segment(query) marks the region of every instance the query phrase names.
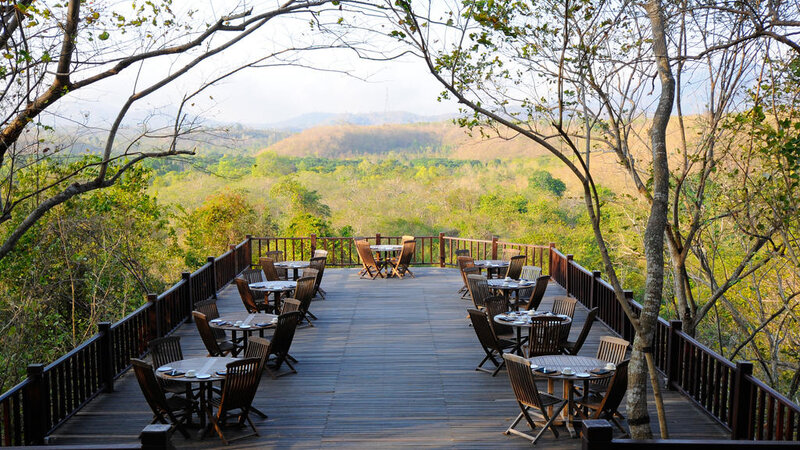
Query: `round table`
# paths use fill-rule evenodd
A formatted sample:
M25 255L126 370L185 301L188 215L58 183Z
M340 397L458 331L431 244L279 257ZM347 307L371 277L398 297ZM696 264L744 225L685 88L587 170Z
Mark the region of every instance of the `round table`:
M475 267L487 270L487 278L491 278L494 273L498 273L499 277L499 269L507 269L509 265L509 261L499 260L474 260Z
M232 340L235 341L237 332L243 332L243 344L246 349L248 338L253 331L258 331L263 336L263 329L274 328L277 321L277 315L264 313L251 313L244 312L240 313L231 313L209 321L209 327L220 329L232 332ZM241 321L243 325L249 325L249 328L242 328L234 324L238 321Z
M521 332L522 328L530 328L533 322L530 318L553 317L560 318L562 326L566 327L567 334L572 321L571 317L564 315L554 315L548 312L538 312L534 311L512 312L514 311L496 315L493 318L495 323L511 326L515 329L517 343L512 351L516 354L522 356L522 345L527 341L522 339Z
M293 280L298 280L298 269L304 269L310 267L310 263L307 261L281 261L279 262L275 262L274 265L277 268L287 269L287 270L291 269L293 273Z
M200 426L204 428L206 425L206 413L210 413L212 391L211 386L213 382L225 380L225 376L217 373L219 371L225 371L228 363L238 360L238 358L226 357L207 357L203 358L193 358L175 361L161 367L156 370L156 374L159 378L175 382L192 383L199 383L200 387L199 399L200 401ZM184 374L189 370L195 370L197 374L209 374L208 378L188 377ZM178 375L171 375L172 371L169 372L161 370L170 366L175 371L184 373Z
M265 281L263 282L251 283L249 286L252 291L263 293L265 297L265 302L268 302L267 297L269 293L273 293L274 297L274 305L275 311L280 311L281 307L280 302L281 296L283 292L290 292L295 290L297 285L297 281Z
M568 355L547 355L534 357L530 359L535 376L548 378L548 391L553 394L553 381L562 379L563 385L563 393L568 401L564 414L567 428L573 438L577 436L574 427L574 416L580 412L576 407L574 400L574 381L582 381L584 385L584 392L588 392L589 382L609 378L614 375L614 371L610 370L605 373L592 373L593 370L605 370L606 361L591 357ZM567 376L561 372L565 368L572 368L575 373ZM541 372L539 368L554 369L554 372ZM588 377L579 377L578 374L588 374Z
M519 299L518 294L519 290L531 287L536 283L525 280L513 280L507 281L503 279L489 279L487 282L489 288L501 292L504 298L509 299L511 292L515 293L517 300L513 305L516 309L518 305Z
M371 251L378 253L378 259L379 269L382 270L388 267L390 258L390 254L396 253L402 250L403 246L401 245L371 245L370 248ZM391 276L390 270L387 270L387 275ZM381 257L380 253L383 253L383 257Z

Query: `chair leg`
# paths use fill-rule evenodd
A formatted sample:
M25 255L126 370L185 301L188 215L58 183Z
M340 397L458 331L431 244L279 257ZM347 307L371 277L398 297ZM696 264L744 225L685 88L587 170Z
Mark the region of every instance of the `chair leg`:
M492 374L493 378L494 377L498 374L501 369L505 367L505 359L501 361L500 365L497 366L497 367Z

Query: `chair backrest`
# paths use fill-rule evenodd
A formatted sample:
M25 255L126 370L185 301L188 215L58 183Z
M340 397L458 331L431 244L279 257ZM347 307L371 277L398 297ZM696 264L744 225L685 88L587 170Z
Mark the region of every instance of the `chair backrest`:
M277 326L270 343L270 354L276 355L276 361L279 366L288 354L295 332L296 328L303 316L301 311L296 311L282 314L278 318Z
M461 273L462 279L464 286L467 286L467 281L465 269L471 268L475 268L474 259L469 256L457 256L457 263ZM476 273L480 273L479 269Z
M282 300L281 315L286 313L300 310L301 302L294 298L287 298Z
M415 240L415 236L411 235L403 235L401 238L401 242L403 242L411 240Z
M259 358L259 373L261 373L269 355L270 340L260 337L249 337L244 354L244 358Z
M553 314L560 314L568 316L573 319L577 301L576 299L564 296L559 296L554 299L552 310Z
M520 277L526 280L535 280L540 277L541 273L541 268L537 266L524 265L521 272Z
M155 375L153 366L143 360L132 358L130 359L136 377L146 401L155 415L160 416L164 413L170 411L166 397Z
M481 275L468 275L467 278L468 285L467 285L475 307L478 309L485 306L485 299L491 296L489 290L487 278Z
M160 367L172 362L184 359L183 356L179 336L169 336L161 338L155 339L147 343L155 367Z
M279 281L280 278L273 263L276 261L269 257L263 257L258 259L261 266L262 270L267 281Z
M239 275L248 281L248 283L255 283L265 281L262 271L259 267L258 269L246 269Z
M499 344L495 334L491 327L487 313L474 309L467 309L468 313L475 332L481 345L488 351L491 350L496 350L500 352Z
M535 379L528 359L512 354L507 353L502 355L505 360L510 382L516 398L518 402L526 406L538 408L542 405Z
M324 271L326 264L327 257L315 257L310 259L309 264L309 268L317 270L315 285L315 290L318 289L321 283Z
M511 257L505 276L512 279L517 280L520 278L521 272L526 259L526 255L520 255Z
M564 327L560 319L549 317L533 317L529 334L528 357L560 354Z
M630 344L627 340L611 336L602 336L599 343L596 358L616 364L622 362L625 358L627 350Z
M249 283L243 278L237 277L234 281L238 289L239 294L242 301L246 310L251 313L257 313L258 311L252 292L249 287Z
M304 272L304 276L298 279L296 288L294 298L300 301L300 311L307 312L315 292L316 274L307 273L312 271L317 272L313 269L310 269Z
M371 268L377 268L377 264L374 258L374 256L369 247L369 243L365 240L355 240L357 251L364 265Z
M509 303L507 298L500 296L491 296L486 298L484 302L487 315L489 322L493 329L496 335L502 335L514 332L513 331L513 327L495 322L494 318L496 315L505 313L509 311Z
M403 245L399 259L398 264L403 267L406 267L410 264L415 252L416 244L415 240L404 240Z
M212 320L220 317L216 303L216 299L209 299L195 303L193 310L198 311L206 315L207 320ZM217 339L226 339L226 334L224 330L216 328L212 328L213 333Z
M241 408L248 413L256 392L261 375L260 369L261 369L259 358L245 358L226 364L227 373L223 384L218 416L219 418L227 411Z
M314 257L327 257L329 253L327 250L321 249L315 249L313 256Z
M283 252L279 250L274 250L272 251L268 251L263 253L263 256L266 257L272 258L273 262L279 262L284 261Z
M471 251L468 249L459 249L455 251L455 253L456 257L463 256L471 256Z
M519 249L508 248L504 248L502 252L502 260L505 261L510 261L513 256L517 256L521 254Z
M210 356L214 357L218 356L222 356L222 352L219 346L210 326L209 326L207 317L202 313L197 311L193 311L192 316L202 340Z
M628 383L628 368L629 360L623 360L617 364L616 370L608 384L608 388L599 408L595 413L595 418L607 417L615 413L618 409L625 395Z
M577 339L574 344L569 350L572 355L577 355L580 350L585 342L587 338L592 326L594 321L595 321L599 311L599 307L595 307L588 312L587 316L580 333Z
M546 291L549 281L550 276L540 276L536 281L535 285L527 304L526 309L529 311L538 309Z

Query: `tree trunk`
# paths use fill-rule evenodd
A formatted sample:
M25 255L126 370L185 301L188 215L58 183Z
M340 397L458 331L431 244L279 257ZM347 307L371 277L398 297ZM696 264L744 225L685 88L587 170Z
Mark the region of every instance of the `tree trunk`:
M645 5L653 35L653 49L661 85L660 99L654 114L652 127L650 132L653 166L653 199L644 237L644 246L647 268L643 306L639 321L640 327L634 341L634 348L629 369L629 385L627 405L631 435L634 439L642 439L653 438L647 407L646 387L648 374L646 357L645 353L651 353L653 337L662 298L664 269L664 232L666 228L669 194L669 171L666 148L666 130L674 102L675 84L672 74L667 49L665 31L665 21L660 0L650 0ZM662 435L666 432L665 423L661 423Z

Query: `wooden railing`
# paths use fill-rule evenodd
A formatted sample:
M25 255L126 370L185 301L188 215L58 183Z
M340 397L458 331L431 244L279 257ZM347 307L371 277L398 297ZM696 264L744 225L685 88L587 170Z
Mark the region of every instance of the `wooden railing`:
M231 281L234 277L248 266L251 259L251 241L247 239L217 258L209 257L208 262L193 273L183 273L180 281L159 295L149 294L145 304L114 324L105 322L98 324L98 333L77 347L49 365L32 364L27 367L27 378L0 396L0 446L43 444L45 437L100 393L113 391L114 380L130 368L130 358L145 356L149 340L168 335L189 318L195 303L215 296L218 289Z
M500 241L496 238L484 240L450 237L441 232L438 236L415 236L416 248L412 264L444 267L456 265L456 250L468 249L474 259L499 259L505 248L517 249L527 257L526 264L540 266L545 274L549 270L550 256L550 246L523 244ZM319 237L313 235L306 237L249 237L252 241L252 264L257 264L259 258L263 256L269 251L281 251L285 260L308 260L316 249L328 251L327 265L337 267L352 267L361 265L355 246L353 237ZM384 236L379 233L375 235L362 237L373 245L386 244L384 245L402 244L402 236Z
M652 349L657 368L666 375L668 387L679 390L730 431L732 439L757 440L777 440L800 441L800 407L752 375L753 365L746 362L733 363L710 349L682 331L681 321L667 321L660 317L657 322ZM574 261L571 255L565 255L554 248L550 248L550 274L552 279L562 285L565 290L588 308L599 307L598 318L626 340L633 340L634 328L617 300L612 286L600 277L600 272L586 270ZM634 313L638 315L643 307L632 298L632 292L625 290L625 295Z

